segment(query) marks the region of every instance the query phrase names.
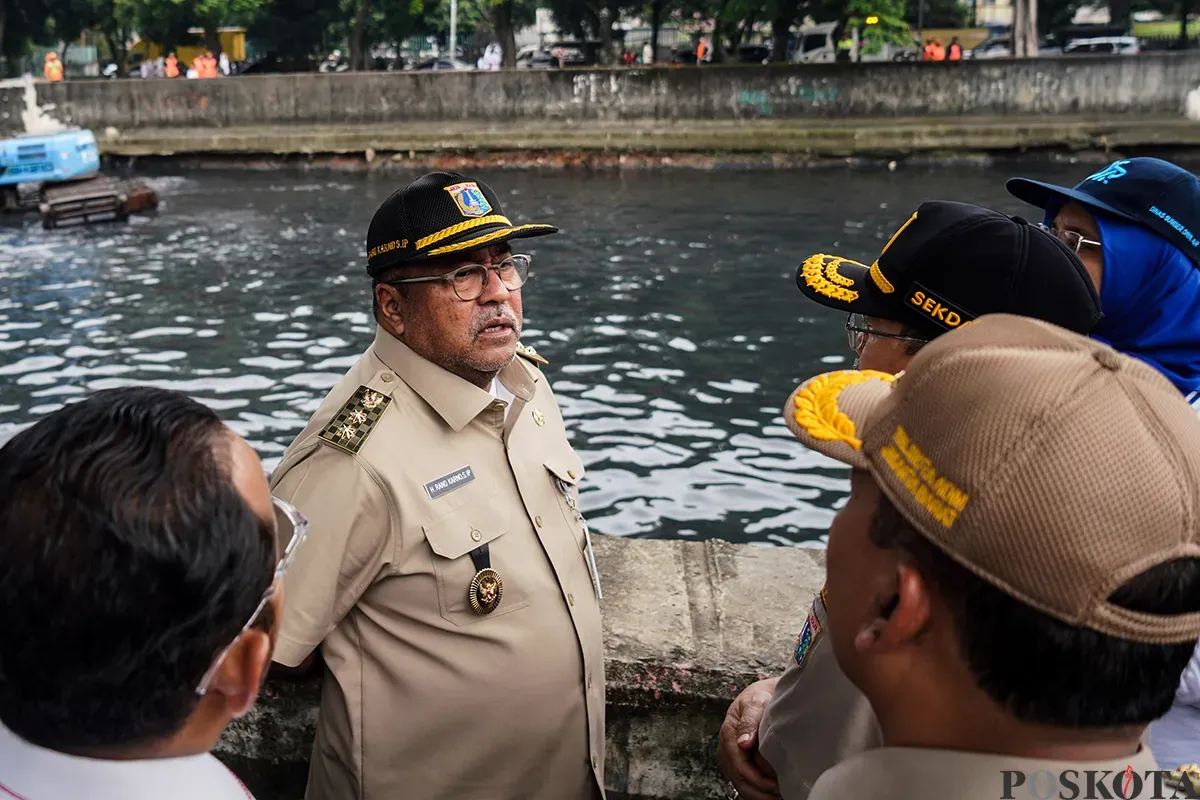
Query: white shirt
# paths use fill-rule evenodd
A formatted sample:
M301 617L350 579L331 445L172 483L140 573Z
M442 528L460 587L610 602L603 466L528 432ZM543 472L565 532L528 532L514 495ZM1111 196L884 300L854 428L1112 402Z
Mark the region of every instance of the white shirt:
M506 420L516 395L511 392L499 381L497 376L493 381L489 389L490 394L505 403L505 416Z
M27 743L0 724L0 800L254 800L253 796L230 770L210 754L183 757L126 761L92 759L63 754Z

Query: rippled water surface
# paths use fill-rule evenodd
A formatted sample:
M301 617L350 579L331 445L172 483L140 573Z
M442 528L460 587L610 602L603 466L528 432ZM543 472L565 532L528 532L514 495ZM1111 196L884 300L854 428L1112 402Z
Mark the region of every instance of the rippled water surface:
M534 255L534 276L525 290L526 341L550 359L548 373L588 473L583 501L593 528L612 535L818 544L849 487L845 468L799 447L781 422L782 404L793 387L808 375L850 364L841 315L805 301L793 285L795 266L818 250L869 260L923 199L961 199L1028 214L1002 190L1008 170L968 168L885 172L831 170L814 172L581 174L514 172L481 175L500 192L510 217L557 223L564 234L521 246ZM219 411L273 465L326 393L372 340L369 283L363 270L365 228L377 204L410 177L280 172L238 173L193 172L151 179L164 202L158 216L87 229L44 231L35 218L0 217L0 439L90 390L147 383L188 392ZM1072 183L1093 171L1086 166L1026 168L1023 174Z

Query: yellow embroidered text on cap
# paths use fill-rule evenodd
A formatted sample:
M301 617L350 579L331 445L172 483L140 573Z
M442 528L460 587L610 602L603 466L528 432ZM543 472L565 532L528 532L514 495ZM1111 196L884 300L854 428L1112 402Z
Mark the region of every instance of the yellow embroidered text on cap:
M910 494L939 522L947 528L952 526L968 501L969 495L944 477L939 476L931 461L910 438L902 426L897 426L890 444L884 446L881 451L882 457Z

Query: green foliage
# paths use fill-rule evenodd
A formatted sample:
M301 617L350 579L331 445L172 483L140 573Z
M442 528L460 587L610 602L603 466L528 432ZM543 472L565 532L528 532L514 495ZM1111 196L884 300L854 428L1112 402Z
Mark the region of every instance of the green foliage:
M871 53L878 52L884 44L906 45L912 42L912 33L905 19L906 4L904 0L849 0L846 9L848 16L846 24L848 28L859 27L864 52ZM873 24L867 24L868 19L874 20Z
M969 27L970 21L970 8L959 0L907 0L904 18L910 27L914 28L922 21L921 6L923 4L923 26L928 29L947 28L952 29Z

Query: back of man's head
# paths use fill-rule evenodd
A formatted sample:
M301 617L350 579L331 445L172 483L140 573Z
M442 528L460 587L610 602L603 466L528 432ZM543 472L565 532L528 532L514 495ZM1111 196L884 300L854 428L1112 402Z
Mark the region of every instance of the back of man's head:
M199 702L196 687L218 652L236 638L272 582L275 553L273 532L231 481L230 454L236 438L210 409L178 393L146 388L106 390L56 412L18 434L0 450L0 608L4 608L4 635L0 637L0 722L27 741L58 751L83 752L142 746L171 736L181 729Z
M804 444L854 467L851 496L829 533L827 591L830 632L839 663L874 703L889 738L902 728L908 744L1015 753L1054 740L1128 739L1167 710L1200 633L1200 420L1169 382L1151 368L1100 343L1031 319L997 315L981 319L926 346L902 376L847 371L818 376L794 392L785 410L789 427Z

